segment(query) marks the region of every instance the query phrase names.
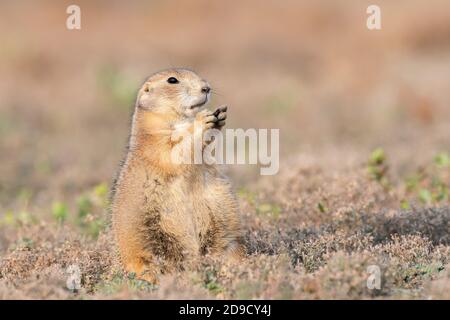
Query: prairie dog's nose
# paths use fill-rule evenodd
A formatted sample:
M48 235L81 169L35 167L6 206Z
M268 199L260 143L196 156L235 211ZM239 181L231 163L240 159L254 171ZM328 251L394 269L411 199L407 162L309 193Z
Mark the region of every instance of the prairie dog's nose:
M207 94L210 92L211 88L207 85L206 85L201 88L201 92Z

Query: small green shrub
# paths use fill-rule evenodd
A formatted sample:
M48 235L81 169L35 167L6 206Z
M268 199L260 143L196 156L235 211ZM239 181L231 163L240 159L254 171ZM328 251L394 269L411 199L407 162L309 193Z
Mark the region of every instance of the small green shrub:
M368 163L368 171L372 179L378 182L385 188L390 188L390 183L388 177L387 178L388 167L386 163L386 157L384 149L380 148L376 148L371 154Z
M57 220L58 223L62 223L67 219L69 212L68 214L68 210L67 205L62 202L57 201L52 204L52 209L51 209L53 217Z

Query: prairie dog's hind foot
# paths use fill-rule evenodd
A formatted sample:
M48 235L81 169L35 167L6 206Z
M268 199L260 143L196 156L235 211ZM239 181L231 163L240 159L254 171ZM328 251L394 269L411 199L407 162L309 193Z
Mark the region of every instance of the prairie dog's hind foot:
M128 274L128 276L132 276L139 280L143 280L152 284L158 284L158 271L156 267L151 265L147 263L141 258L137 258L125 263L125 270Z
M230 260L233 263L237 263L241 261L245 258L246 254L246 249L244 245L240 242L234 242L227 248L226 253L226 255Z

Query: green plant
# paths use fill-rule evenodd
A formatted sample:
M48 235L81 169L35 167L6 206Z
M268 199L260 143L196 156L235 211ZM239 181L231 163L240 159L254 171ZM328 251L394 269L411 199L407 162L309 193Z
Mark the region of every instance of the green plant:
M400 202L400 208L404 210L409 210L411 207L408 201L404 199Z
M369 158L368 165L368 171L372 179L380 183L383 187L388 188L390 187L390 183L387 176L388 168L386 161L386 157L384 149L380 148L376 148L371 154Z
M281 212L281 208L277 205L276 204L264 203L259 204L256 209L257 213L258 214L267 215L275 218L279 218Z
M217 277L217 271L214 269L207 269L205 273L204 283L204 287L211 292L215 294L221 293L224 289L218 282Z
M105 208L108 206L108 193L109 191L108 186L107 184L103 182L95 186L93 191L94 199L95 200L99 203L99 205Z
M78 214L76 218L76 222L81 229L87 234L95 238L99 235L100 231L104 228L105 222L102 216L108 204L107 193L108 195L108 187L106 183L100 183L94 187L91 191L81 195L77 200Z
M419 192L419 198L422 203L427 204L431 204L433 198L431 192L429 190L425 189L421 189Z
M0 221L0 225L13 226L14 226L16 222L16 218L15 217L14 212L10 211L7 211L3 216L1 220Z
M135 97L137 84L129 78L115 66L110 64L108 64L103 66L98 70L97 79L100 87L105 91L107 91L107 95L116 105L124 106L128 109L131 104L132 104Z
M93 204L90 198L86 195L83 195L79 197L77 201L78 209L78 218L81 219L85 218L92 210L93 208Z
M18 215L17 220L20 224L25 225L36 223L37 221L36 217L29 212L24 210L21 210Z
M250 191L247 189L242 187L237 190L237 196L245 200L251 204L251 205L255 205L255 204L257 200L257 193Z
M449 153L445 152L440 152L442 153L438 153L434 158L434 162L438 167L442 168L446 168L450 167L450 157Z
M317 206L318 210L322 213L326 213L328 210L329 209L325 206L324 202L318 202Z
M419 171L418 172L408 176L405 179L406 190L407 192L411 192L416 191L423 179L424 179L423 172Z
M431 205L448 201L449 197L449 176L447 168L449 168L449 156L447 152L442 152L433 157L433 162L434 166L430 164L424 167L419 168L416 172L408 176L405 180L405 190L410 197L417 197L420 202L427 205Z
M95 291L108 295L114 294L121 291L125 288L132 291L141 291L150 292L155 290L159 287L142 280L137 279L135 273L131 273L125 276L122 272L117 272L113 274L111 278L100 283L95 286Z
M55 219L60 223L62 223L67 219L68 215L68 210L66 204L65 204L61 202L54 202L52 205L52 214Z

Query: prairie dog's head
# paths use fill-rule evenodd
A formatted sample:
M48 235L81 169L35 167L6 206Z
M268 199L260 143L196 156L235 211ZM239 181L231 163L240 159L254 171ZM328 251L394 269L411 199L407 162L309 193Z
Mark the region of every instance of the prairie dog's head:
M207 82L192 71L185 69L169 69L157 73L149 77L142 86L138 94L136 106L141 109L158 112L174 112L179 115L191 117L201 110L204 105L208 102L210 94L210 86Z

